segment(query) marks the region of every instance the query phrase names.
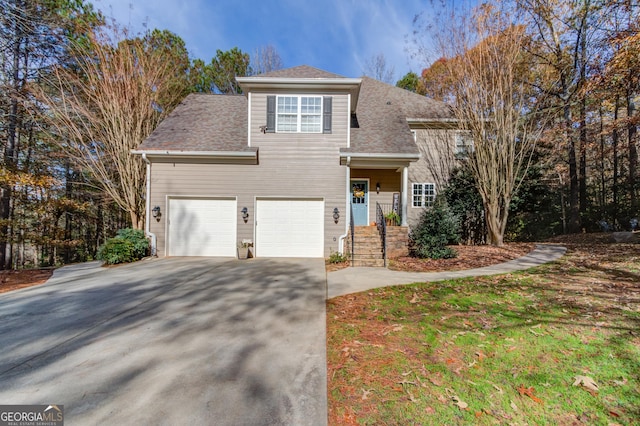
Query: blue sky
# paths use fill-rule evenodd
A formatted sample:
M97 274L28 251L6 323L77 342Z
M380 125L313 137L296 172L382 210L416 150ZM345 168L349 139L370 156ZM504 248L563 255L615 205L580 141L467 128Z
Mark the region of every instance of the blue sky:
M200 58L208 62L215 56L216 49L227 50L235 46L252 55L258 47L273 45L281 56L284 67L306 64L348 77L358 77L362 75L368 61L380 53L384 54L388 66L394 68L394 81L399 79L410 70L418 73L426 66L424 58L412 58L407 49L411 47L407 40L411 35L414 16L419 13L429 14L433 12L433 3L429 0L234 0L92 0L93 5L106 15L136 31L144 31L143 22L150 28L167 29L179 35L185 42L192 58Z

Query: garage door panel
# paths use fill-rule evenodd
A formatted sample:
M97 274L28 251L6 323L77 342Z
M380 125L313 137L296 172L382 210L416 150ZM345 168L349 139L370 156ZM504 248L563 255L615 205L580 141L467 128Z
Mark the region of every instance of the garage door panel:
M176 199L169 200L169 256L236 256L236 238L237 220L236 209L237 203L235 199Z
M257 200L256 253L260 257L324 257L324 202L320 200L285 200L280 199L276 200Z

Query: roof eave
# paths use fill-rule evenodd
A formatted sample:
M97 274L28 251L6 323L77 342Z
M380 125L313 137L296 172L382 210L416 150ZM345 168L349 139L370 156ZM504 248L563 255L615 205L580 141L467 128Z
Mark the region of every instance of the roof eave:
M257 164L258 158L258 148L244 151L196 151L174 150L162 150L156 149L144 150L132 150L131 153L135 155L143 155L150 160L155 160L162 162L177 160L182 161L188 161L195 160L201 162L239 162L244 163Z
M279 77L275 78L271 77L236 77L236 80L245 93L257 90L272 90L285 89L304 90L317 89L326 90L345 91L351 94L352 100L351 111L355 111L359 96L362 78L289 78Z
M420 160L420 153L385 153L341 152L340 155L340 161L341 165L346 165L352 168L395 169L405 167L407 167L413 162Z
M459 120L455 118L420 118L410 117L405 119L411 128L420 127L438 127L443 128L441 127L453 128L458 126Z

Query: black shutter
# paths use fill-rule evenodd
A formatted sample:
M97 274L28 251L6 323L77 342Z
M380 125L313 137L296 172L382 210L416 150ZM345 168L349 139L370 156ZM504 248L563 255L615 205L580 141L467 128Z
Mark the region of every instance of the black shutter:
M271 133L275 133L276 115L276 96L270 94L267 98L267 119L266 132Z
M332 133L332 97L326 95L323 99L323 133Z

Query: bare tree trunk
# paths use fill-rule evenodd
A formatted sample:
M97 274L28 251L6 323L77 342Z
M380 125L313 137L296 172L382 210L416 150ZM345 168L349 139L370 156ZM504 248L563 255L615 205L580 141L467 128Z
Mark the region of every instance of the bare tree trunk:
M569 105L565 105L564 110L566 133L568 144L569 183L570 187L569 198L569 214L568 233L578 233L580 230L579 191L579 183L577 169L576 149L575 142L573 135L570 107Z
M612 213L614 224L617 224L619 208L618 201L619 203L619 186L618 182L619 174L619 161L618 156L619 134L618 128L619 106L619 96L616 95L614 105L614 118L612 134L612 147L613 165L612 188Z
M587 161L586 157L587 147L587 135L586 112L586 98L583 96L580 102L580 121L579 144L579 150L580 154L579 159L579 207L580 221L582 221L586 214L588 205L587 188Z
M7 139L4 151L4 167L9 171L14 171L16 164L16 154L15 150L18 126L18 95L20 91L20 58L22 54L23 38L22 28L19 19L14 19L14 27L11 76L12 80L12 92L10 95L10 109L7 135ZM0 228L0 269L11 269L11 263L9 235L10 230L8 223L11 216L11 203L13 188L12 183L5 183L0 189L0 219L4 223ZM16 13L25 13L23 2L16 2Z
M600 195L599 199L600 209L600 215L601 219L605 219L606 215L606 187L605 164L605 147L604 124L604 113L601 103L599 108L600 144L600 162L599 166L600 168Z
M628 150L629 162L628 179L630 203L631 215L638 215L638 207L637 190L638 186L637 177L638 152L637 151L636 141L637 127L634 121L635 107L632 93L627 93L627 118L628 124L627 128L628 142Z

